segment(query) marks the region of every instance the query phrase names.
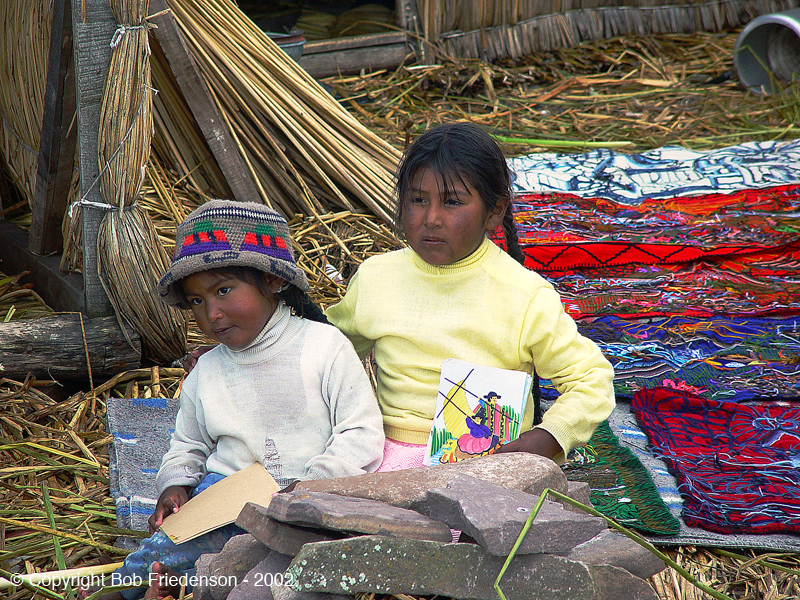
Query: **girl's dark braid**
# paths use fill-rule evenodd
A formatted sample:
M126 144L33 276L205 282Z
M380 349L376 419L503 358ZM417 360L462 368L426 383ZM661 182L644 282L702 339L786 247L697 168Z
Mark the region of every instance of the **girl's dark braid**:
M509 203L504 214L502 222L504 231L508 254L518 262L524 266L525 256L519 244L515 220L513 215L512 204L509 199Z
M329 324L329 321L321 310L308 295L306 292L294 285L289 285L286 289L278 292L277 294L285 303L289 307L294 311L296 315L311 320L327 324Z

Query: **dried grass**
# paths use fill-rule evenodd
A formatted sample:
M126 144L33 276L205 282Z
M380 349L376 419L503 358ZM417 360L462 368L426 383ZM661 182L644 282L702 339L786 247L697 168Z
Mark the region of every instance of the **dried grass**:
M458 60L437 65L400 67L393 72L325 79L355 114L396 147L402 148L416 135L435 124L465 119L480 123L504 140L508 153L516 155L542 151L580 151L592 145L623 144L624 151L641 151L672 144L700 150L748 141L800 137L800 83L787 86L779 95L763 96L744 91L733 70L732 54L738 32L730 31L717 34L705 33L615 38L580 44L574 47L488 63L477 60Z

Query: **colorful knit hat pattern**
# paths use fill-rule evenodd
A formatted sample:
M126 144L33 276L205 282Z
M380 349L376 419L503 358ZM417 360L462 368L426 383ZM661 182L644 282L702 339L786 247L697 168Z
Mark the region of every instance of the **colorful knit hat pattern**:
M185 277L205 270L235 266L251 267L272 274L305 291L309 291L309 284L304 273L297 265L293 257L290 234L287 221L281 214L261 204L228 200L211 200L190 213L177 229L175 250L169 271L163 276L158 285L159 296L167 304L181 308L186 308L180 288L175 284Z

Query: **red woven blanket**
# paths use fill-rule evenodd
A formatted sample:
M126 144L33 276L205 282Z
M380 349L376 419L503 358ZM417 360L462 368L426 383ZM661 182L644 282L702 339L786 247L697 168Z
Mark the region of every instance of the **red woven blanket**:
M631 407L641 428L646 433L655 454L664 459L678 483L684 503L682 517L687 525L722 533L800 533L800 409L797 404L771 403L744 404L709 400L679 390L656 388L636 392Z

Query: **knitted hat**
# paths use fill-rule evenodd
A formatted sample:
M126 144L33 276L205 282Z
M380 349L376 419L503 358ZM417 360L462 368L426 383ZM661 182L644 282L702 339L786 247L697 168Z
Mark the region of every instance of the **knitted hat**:
M158 285L158 291L161 298L167 304L181 308L187 308L177 283L185 277L206 270L223 267L240 266L252 267L279 277L305 291L310 289L304 272L298 268L292 253L290 233L286 219L279 213L261 204L228 200L211 200L190 213L177 229L175 250L169 271L163 276Z

